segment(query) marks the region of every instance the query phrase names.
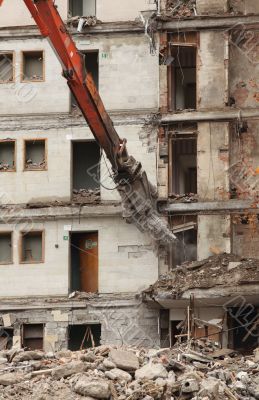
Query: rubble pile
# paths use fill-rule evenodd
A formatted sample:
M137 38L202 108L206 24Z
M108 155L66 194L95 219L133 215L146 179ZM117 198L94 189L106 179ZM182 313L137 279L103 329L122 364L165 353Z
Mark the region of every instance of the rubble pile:
M100 189L90 190L92 189L78 189L80 190L73 189L73 199L72 199L74 203L83 203L81 204L88 203L99 203L100 201Z
M0 400L12 399L41 400L77 400L81 399L92 400L99 399L122 400L150 400L155 399L168 400L181 399L204 400L218 400L229 399L250 400L259 399L259 349L255 350L254 355L245 357L233 355L230 351L219 351L217 355L209 344L196 339L195 343L181 344L169 349L141 349L125 347L119 348L104 345L94 348L75 352L67 351L61 351L57 353L45 353L37 351L22 351L8 350L0 352Z
M45 169L46 167L46 160L44 159L40 162L38 163L32 161L34 160L30 159L27 159L29 160L26 160L25 168L29 170L37 169L35 170L41 169Z
M81 27L85 27L96 26L98 22L99 23L100 23L95 16L84 16L82 17L78 16L74 16L76 17L72 17L67 20L67 24L72 27L77 27L81 18L83 21L83 26Z
M14 166L7 163L4 163L0 162L0 170L4 171L13 170Z
M160 276L160 279L153 285L143 292L144 294L154 296L163 293L163 297L180 298L182 294L188 290L197 288L204 289L220 287L228 287L233 285L250 285L259 282L259 260L255 259L248 259L232 254L222 253L208 258L201 261L192 261L184 263L168 273Z
M167 3L166 8L167 14L171 14L172 16L176 16L180 18L185 17L190 17L194 15L196 15L196 0L167 0Z
M174 193L169 196L170 198L170 202L173 203L185 203L198 202L198 195L193 193L183 194L174 194Z

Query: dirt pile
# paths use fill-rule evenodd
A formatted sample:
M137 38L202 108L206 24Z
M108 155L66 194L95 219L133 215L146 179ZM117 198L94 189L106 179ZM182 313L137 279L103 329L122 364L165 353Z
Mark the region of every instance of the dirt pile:
M164 400L181 399L204 400L215 399L259 399L259 349L251 356L243 357L234 355L232 350L215 350L215 344L198 340L186 344L182 344L170 349L158 349L117 348L109 346L101 346L96 348L74 352L68 351L63 351L56 353L45 353L37 351L18 351L12 350L0 352L0 400L12 399L41 400L75 400L79 399L144 400L160 399Z

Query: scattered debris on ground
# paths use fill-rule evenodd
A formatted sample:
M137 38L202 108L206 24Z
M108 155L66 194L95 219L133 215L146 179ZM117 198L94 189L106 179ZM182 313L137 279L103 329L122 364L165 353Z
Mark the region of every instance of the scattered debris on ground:
M171 271L168 274L162 275L158 281L143 293L154 296L163 293L172 298L180 298L185 291L196 288L207 288L226 287L234 285L251 284L257 284L259 281L259 260L255 259L247 259L233 254L221 253L201 261L192 261L183 263L182 265Z
M37 351L21 351L9 350L0 352L0 400L16 400L20 399L33 400L75 400L83 399L92 400L99 399L122 400L146 400L159 399L163 400L182 399L202 400L245 399L259 399L259 349L255 350L253 356L241 356L228 349L218 351L218 356L210 343L198 340L179 345L169 349L156 349L118 348L103 345L95 348L75 352L67 351L61 351L57 353L45 353Z
M0 170L3 171L13 170L14 168L14 166L9 164L0 162Z

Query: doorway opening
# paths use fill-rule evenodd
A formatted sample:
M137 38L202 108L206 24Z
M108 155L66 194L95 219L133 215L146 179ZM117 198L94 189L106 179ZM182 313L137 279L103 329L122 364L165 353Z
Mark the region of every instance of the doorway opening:
M258 347L258 334L259 320L258 313L256 308L249 304L250 305L230 308L228 311L228 320L229 338L228 336L229 347L240 352L244 354L251 354L254 349Z
M78 291L90 293L94 293L98 292L99 286L98 277L99 269L98 246L98 232L73 232L70 239L71 247L71 291Z

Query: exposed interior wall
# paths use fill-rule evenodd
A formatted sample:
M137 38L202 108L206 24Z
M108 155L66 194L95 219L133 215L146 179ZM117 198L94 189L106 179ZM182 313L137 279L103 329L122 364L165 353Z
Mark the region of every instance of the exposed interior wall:
M98 232L99 236L99 293L115 293L138 292L156 281L158 277L158 261L156 256L153 252L149 237L141 233L132 225L128 225L119 217L105 217L91 218L69 221L68 220L38 222L34 221L12 225L1 223L0 232L13 231L13 265L1 265L1 275L0 290L1 296L14 297L31 295L35 296L46 295L67 295L71 286L70 277L69 250L69 229L78 232ZM20 233L26 229L45 231L45 247L44 262L19 264L19 249Z
M15 164L15 142L13 141L3 141L5 142L0 142L0 164L3 169L5 169L4 166L4 165L9 169L10 167L10 169L14 168Z
M197 81L197 94L198 100L197 109L223 108L228 100L228 80L226 72L227 64L225 61L226 56L226 40L223 31L208 31L204 30L200 32L200 47L198 52Z
M200 14L206 15L223 14L227 12L228 10L228 1L230 0L216 0L212 2L208 2L207 0L196 0L197 13Z
M227 253L231 253L231 231L230 216L226 215L199 215L198 218L198 247L197 245L198 260L204 259L214 254L222 253L226 252Z
M251 214L246 216L238 216L233 217L232 222L232 252L242 257L253 258L259 258L259 227L258 218L256 214Z
M259 128L257 119L252 120L238 121L237 123L233 123L231 127L231 155L229 173L231 188L231 194L232 198L247 199L254 199L258 194L259 170L258 171L259 161Z
M257 45L259 38L259 32L250 28L246 30L241 23L238 27L230 31L230 63L229 67L230 87L230 94L232 102L236 107L245 108L259 108L259 83L257 78L259 71L259 50Z
M198 195L201 200L227 200L229 197L229 177L227 172L229 167L229 124L224 122L202 122L198 124L198 184Z
M259 3L253 0L229 0L230 5L230 9L237 13L248 14L254 14L259 13Z

